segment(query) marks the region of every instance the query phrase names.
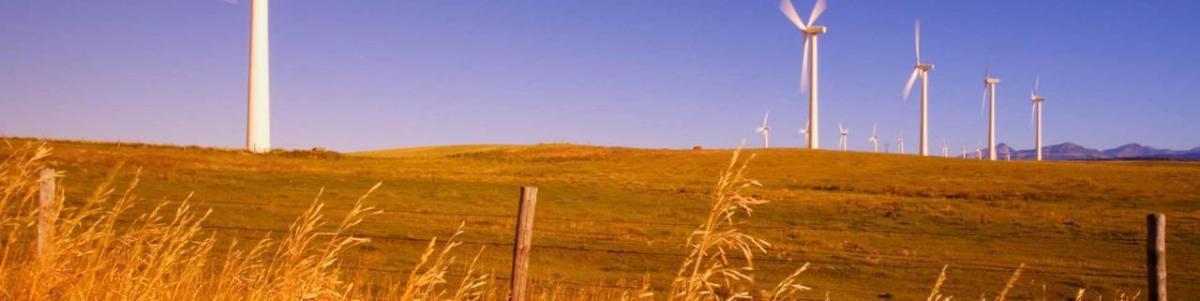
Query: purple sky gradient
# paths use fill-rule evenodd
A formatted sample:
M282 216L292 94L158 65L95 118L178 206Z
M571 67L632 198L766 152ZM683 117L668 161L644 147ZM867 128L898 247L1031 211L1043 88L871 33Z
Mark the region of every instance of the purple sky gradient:
M344 151L439 144L567 142L644 147L731 147L746 139L749 146L761 144L753 130L766 110L771 110L772 146L801 146L797 130L807 119L806 97L798 93L802 35L779 13L777 1L390 1L275 0L271 12L273 145L284 148L326 147ZM882 141L893 144L902 130L912 153L917 135L918 101L901 102L901 90L913 64L912 25L916 18L923 20L923 59L938 66L931 74L931 151L936 152L944 138L953 149L985 143L985 120L979 115L983 67L988 64L999 78L998 139L1023 149L1033 144L1028 95L1036 75L1041 74L1047 145L1068 141L1102 149L1129 142L1179 149L1200 146L1200 102L1193 94L1200 80L1200 22L1195 22L1200 1L831 1L820 23L830 27L821 44L822 145L835 147L838 121L851 128L851 148L867 150L870 125L878 122ZM7 135L240 147L244 144L249 0L233 4L220 0L12 0L0 2L0 133ZM806 18L813 1L795 1Z

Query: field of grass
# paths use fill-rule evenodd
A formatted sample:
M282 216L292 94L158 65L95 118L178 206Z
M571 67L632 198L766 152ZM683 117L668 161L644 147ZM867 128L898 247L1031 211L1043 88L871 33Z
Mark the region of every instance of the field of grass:
M363 193L379 182L383 184L366 202L382 210L353 231L376 239L350 253L341 264L369 279L401 279L414 264L431 236L447 237L465 220L465 257L484 247L480 263L483 269L504 276L508 267L519 186L531 185L540 187L531 271L535 281L570 286L607 285L648 276L654 286L668 286L686 252L684 240L707 216L713 187L732 154L729 150L657 150L558 145L476 145L376 151L344 155L293 153L257 155L227 150L122 144L46 141L54 149L50 164L62 172L68 200L83 198L119 164L126 166L118 182L131 181L134 167L141 168L140 202L132 211L145 212L162 199L179 200L192 193L195 206L213 208L206 230L247 239L262 237L264 230L284 231L322 190L327 216L343 216ZM990 162L908 156L782 149L748 150L755 155L748 175L764 185L747 191L769 203L758 207L742 228L772 243L768 256L756 257L757 281L774 284L808 261L811 265L799 281L814 289L802 296L819 300L827 294L834 300L919 299L927 296L943 265L950 265L943 291L960 299L998 292L1018 264L1027 266L1010 297L1061 300L1084 288L1107 297L1144 288L1144 215L1161 211L1168 215L1170 292L1175 300L1200 299L1200 194L1200 164L1169 162ZM8 139L9 144L27 143L28 139Z

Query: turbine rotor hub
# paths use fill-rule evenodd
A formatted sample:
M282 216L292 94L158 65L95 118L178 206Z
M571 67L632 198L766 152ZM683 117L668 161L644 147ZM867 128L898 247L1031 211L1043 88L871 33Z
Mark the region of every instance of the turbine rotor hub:
M806 27L805 32L812 35L816 35L823 34L827 32L827 27L822 25L813 25L813 26Z

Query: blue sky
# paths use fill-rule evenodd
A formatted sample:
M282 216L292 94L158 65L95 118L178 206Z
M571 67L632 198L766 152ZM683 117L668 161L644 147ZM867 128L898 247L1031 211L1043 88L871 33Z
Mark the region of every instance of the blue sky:
M272 134L275 147L300 148L323 146L342 151L439 144L567 142L644 147L724 147L760 143L753 130L766 110L771 110L772 146L799 146L807 111L806 97L799 93L802 36L778 10L778 1L391 1L275 0L271 6ZM980 115L981 79L985 64L999 77L998 138L1019 148L1032 147L1028 93L1037 74L1042 77L1047 145L1068 141L1102 149L1129 142L1179 149L1200 146L1200 103L1193 93L1200 77L1200 23L1194 22L1200 1L832 1L819 21L830 29L821 39L822 145L835 146L838 121L851 128L850 147L865 150L871 125L878 122L882 140L893 144L902 131L912 152L917 133L918 101L903 102L900 94L913 62L913 21L920 17L923 28L923 59L938 66L931 74L930 102L931 150L947 140L953 149L985 143L985 119ZM249 0L233 4L220 0L140 0L118 1L11 0L0 3L0 133L7 135L240 147L244 144ZM794 3L806 18L813 1L799 0Z

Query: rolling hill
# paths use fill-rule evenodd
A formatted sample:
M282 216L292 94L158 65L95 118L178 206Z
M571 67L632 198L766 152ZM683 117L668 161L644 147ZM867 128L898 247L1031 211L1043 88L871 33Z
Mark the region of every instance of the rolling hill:
M464 258L482 249L481 268L502 275L508 265L518 187L531 184L540 188L531 273L538 282L585 286L648 277L658 286L668 283L679 265L685 238L701 221L710 203L710 190L732 155L730 150L660 150L569 145L474 145L397 149L329 156L289 151L259 156L236 150L132 144L92 143L8 138L8 144L46 143L54 148L50 164L66 174L62 184L70 201L88 194L119 165L140 168L141 182L135 192L143 197L132 213L150 211L159 200L179 200L193 193L193 205L214 209L205 229L224 239L253 239L288 226L320 192L330 216L338 216L375 183L383 184L367 201L385 211L360 225L357 232L374 239L341 263L368 279L391 279L407 273L430 237L445 237L465 221ZM884 294L903 301L924 298L943 265L949 265L946 292L959 296L994 295L1018 264L1029 266L1011 297L1019 299L1041 297L1043 284L1050 299L1071 298L1079 287L1111 295L1118 290L1129 292L1143 287L1144 217L1148 212L1165 212L1169 218L1171 295L1184 301L1200 297L1200 240L1200 164L1181 162L995 162L851 152L746 149L754 156L748 173L764 185L750 192L771 202L758 208L739 227L772 243L769 253L756 258L759 283L773 283L806 262L813 264L799 281L815 289L804 296L818 300L828 294L835 300L873 300ZM133 168L116 173L118 185L131 183Z

